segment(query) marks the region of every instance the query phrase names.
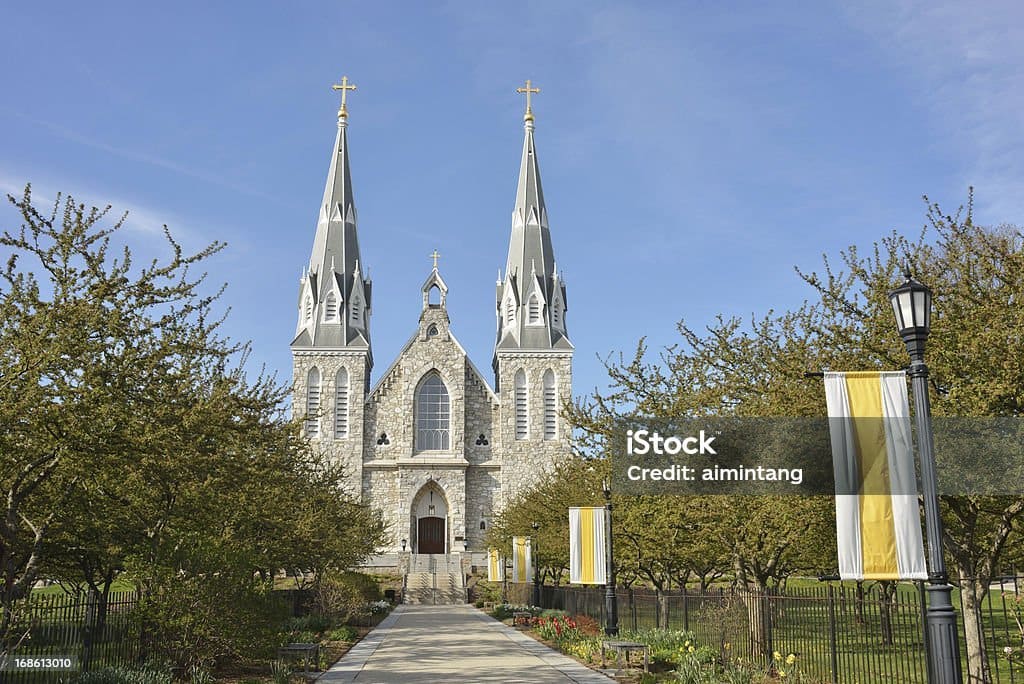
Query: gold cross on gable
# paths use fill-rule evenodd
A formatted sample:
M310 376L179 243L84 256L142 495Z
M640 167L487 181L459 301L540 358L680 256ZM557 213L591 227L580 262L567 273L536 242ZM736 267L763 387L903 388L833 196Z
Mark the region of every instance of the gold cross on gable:
M347 76L343 76L340 84L332 84L332 90L341 90L341 103L339 111L339 116L347 116L347 109L346 105L347 95L347 91L351 90L353 91L357 89L357 86L349 83Z
M433 260L433 267L435 271L437 268L437 264L438 260L441 256L436 249L435 249L431 255L429 255Z
M525 87L520 87L515 90L518 93L526 95L526 114L528 115L532 114L531 95L539 93L541 89L531 87L531 80L527 78Z

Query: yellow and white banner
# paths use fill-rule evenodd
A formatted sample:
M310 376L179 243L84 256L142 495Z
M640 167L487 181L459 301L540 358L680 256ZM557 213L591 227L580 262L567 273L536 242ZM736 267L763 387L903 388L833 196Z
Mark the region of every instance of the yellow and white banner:
M606 584L605 549L605 524L604 509L600 507L569 508L570 536L570 583L579 584Z
M493 548L488 550L488 581L493 582L500 582L504 580L504 560L501 556L499 550Z
M918 503L905 372L878 372L824 373L836 488L837 541L840 575L843 579L927 579Z
M512 544L513 555L512 582L527 582L532 583L533 579L531 539L528 537L512 537Z

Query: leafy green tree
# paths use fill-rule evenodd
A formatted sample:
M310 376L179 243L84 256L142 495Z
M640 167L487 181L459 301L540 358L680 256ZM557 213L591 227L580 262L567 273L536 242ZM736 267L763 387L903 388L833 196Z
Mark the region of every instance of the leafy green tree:
M195 650L187 639L166 655L203 660L241 653L247 643L245 612L272 587L272 577L280 568L301 568L318 572L355 564L379 546L384 532L380 517L353 497L342 470L315 453L280 408L288 390L262 374L250 380L244 371L247 347L222 338L213 306L220 294L202 295L203 277L190 277L189 269L223 247L218 243L187 257L167 234L172 258L135 269L129 249L111 257L111 239L124 219L107 228L99 227L108 210L88 210L67 198L47 216L34 209L28 189L22 199L11 198L25 225L0 235L0 245L12 251L0 281L0 477L6 508L0 527L0 572L5 638L12 638L17 605L41 575L85 583L101 594L101 608L113 580L124 573L144 594L154 644L172 644L175 630L204 635L213 650ZM232 595L232 621L210 614L194 623L179 611L181 592L193 594L188 603Z
M1024 237L1015 226L984 227L973 223L973 194L965 208L952 215L944 214L938 205L928 202L927 224L914 239L892 232L864 256L853 246L841 254L841 272L826 261L823 273L800 273L819 292L818 315L807 326L807 333L832 361L827 367L840 369L899 368L907 364L907 355L896 333L886 293L897 283L904 263L910 262L915 278L933 288L934 308L926 359L932 375L932 413L938 417L1021 416L1024 409L1024 296ZM962 589L970 681L987 681L987 661L981 626L981 605L1006 550L1019 536L1024 497L966 495L942 497L946 549ZM985 456L955 449L952 457L966 464Z

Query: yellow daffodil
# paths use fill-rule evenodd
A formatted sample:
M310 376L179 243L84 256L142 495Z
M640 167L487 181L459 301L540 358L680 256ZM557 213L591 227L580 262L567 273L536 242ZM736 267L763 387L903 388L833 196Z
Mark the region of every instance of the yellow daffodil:
M785 661L787 665L792 665L796 660L796 655L791 653L787 656Z

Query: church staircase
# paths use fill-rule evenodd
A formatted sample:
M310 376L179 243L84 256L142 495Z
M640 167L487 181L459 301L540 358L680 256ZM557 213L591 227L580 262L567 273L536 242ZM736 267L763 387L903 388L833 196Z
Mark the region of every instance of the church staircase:
M404 602L410 604L443 605L465 604L467 595L461 555L457 554L416 554L411 557L410 569L404 580Z

